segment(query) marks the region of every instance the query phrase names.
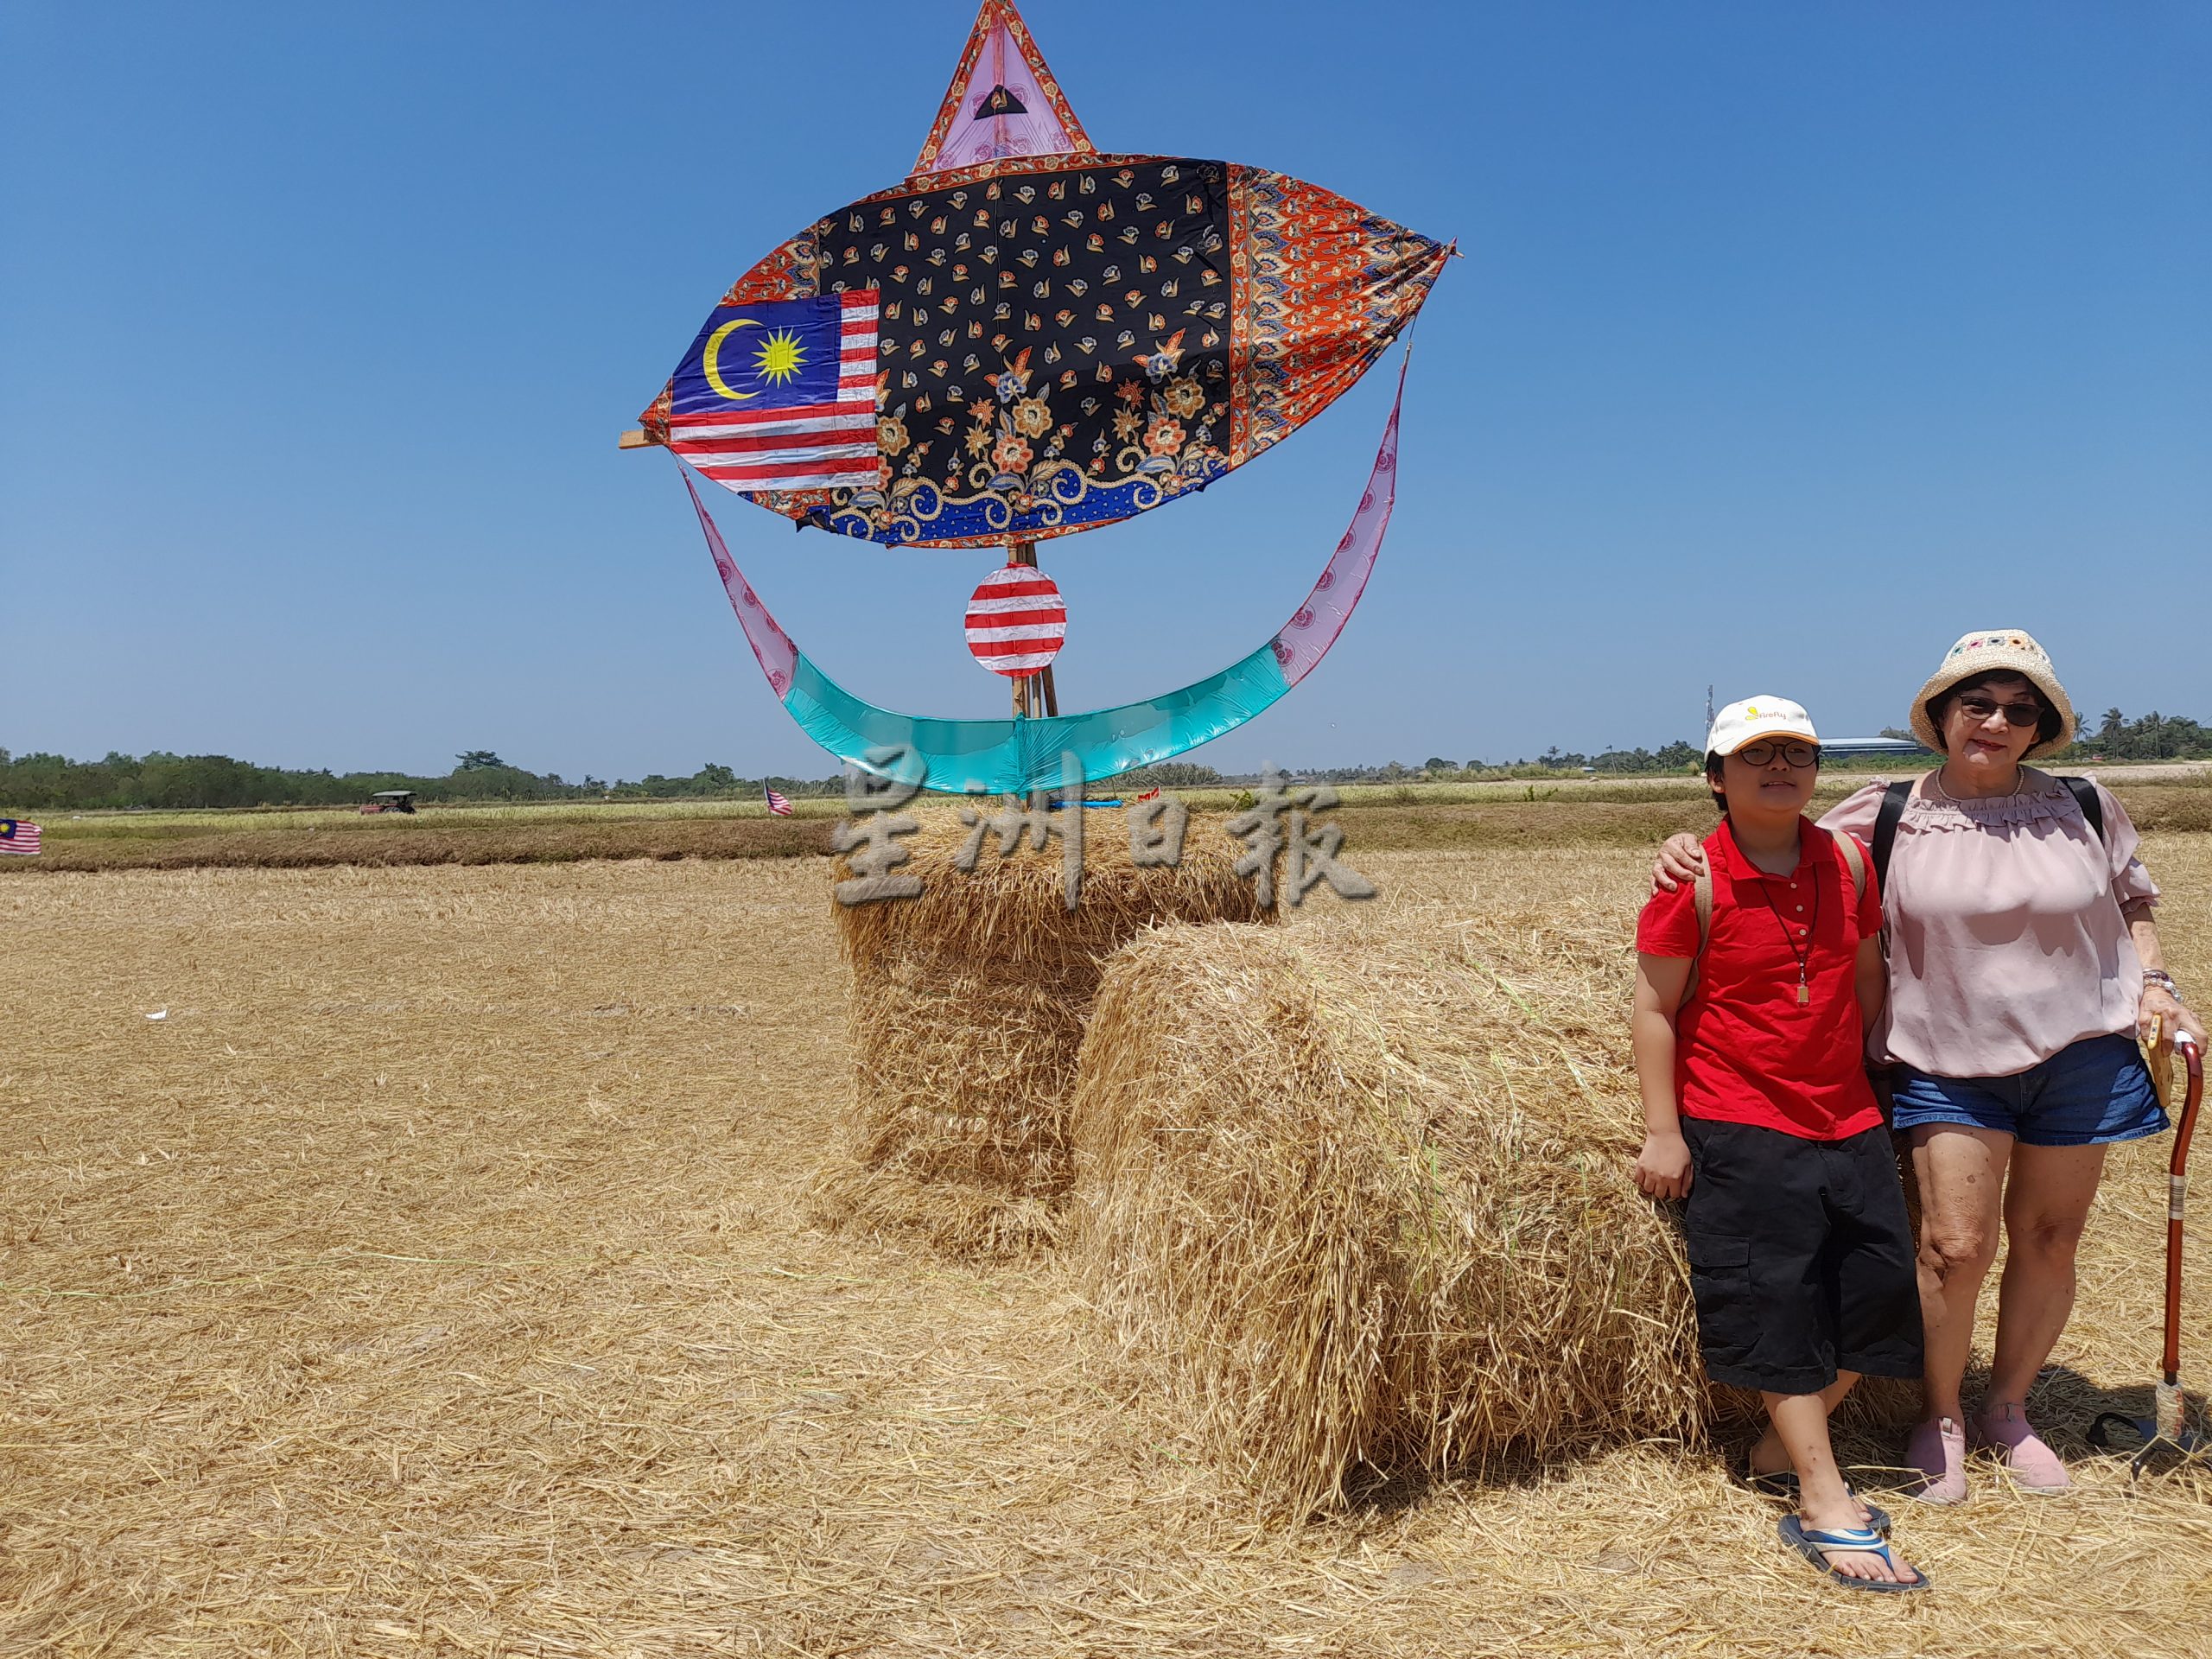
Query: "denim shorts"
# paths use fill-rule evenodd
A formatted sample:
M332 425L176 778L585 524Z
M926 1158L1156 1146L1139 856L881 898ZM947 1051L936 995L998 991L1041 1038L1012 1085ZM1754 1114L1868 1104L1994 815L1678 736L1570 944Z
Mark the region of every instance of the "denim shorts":
M1964 1125L2007 1134L2024 1145L2047 1147L2102 1145L2153 1136L2170 1127L2133 1037L2117 1034L2080 1040L2022 1073L2001 1077L1957 1078L1933 1076L1901 1063L1895 1069L1893 1128L1901 1131L1928 1124Z

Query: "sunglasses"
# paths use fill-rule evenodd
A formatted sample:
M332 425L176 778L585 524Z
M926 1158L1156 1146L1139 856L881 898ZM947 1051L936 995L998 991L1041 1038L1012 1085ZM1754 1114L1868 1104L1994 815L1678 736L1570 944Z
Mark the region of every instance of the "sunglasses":
M1975 724L1985 723L1993 714L2001 711L2007 724L2015 729L2036 726L2042 720L2044 710L2039 704L2018 702L1999 702L1988 698L1973 696L1963 696L1955 700L1954 707Z
M1821 753L1816 745L1801 741L1763 741L1746 744L1733 752L1738 757L1754 767L1768 766L1778 752L1794 769L1816 765Z

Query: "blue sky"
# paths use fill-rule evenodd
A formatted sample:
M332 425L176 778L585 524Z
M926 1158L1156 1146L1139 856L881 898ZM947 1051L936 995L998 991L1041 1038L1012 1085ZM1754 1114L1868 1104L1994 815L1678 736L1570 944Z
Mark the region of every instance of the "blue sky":
M1396 518L1368 597L1331 659L1276 709L1198 756L1225 769L1593 749L1694 736L1706 688L1797 696L1834 731L1891 725L1945 645L1970 626L2024 626L2042 636L2081 704L2212 715L2206 599L2212 469L2212 10L2193 3L1289 4L1033 0L1024 13L1100 147L1250 162L1309 179L1462 248L1417 330ZM831 770L772 701L726 607L670 461L614 448L728 281L795 228L905 174L973 16L963 2L823 8L677 4L128 5L8 0L0 25L0 743L14 750L224 752L273 764L443 770L466 747L563 774ZM1378 372L1287 445L1192 501L1042 550L1071 607L1062 707L1096 707L1179 686L1252 648L1296 606L1357 499L1389 396ZM958 619L989 553L894 550L807 532L732 499L717 512L738 561L810 656L863 696L920 714L999 715L1004 686L967 658Z

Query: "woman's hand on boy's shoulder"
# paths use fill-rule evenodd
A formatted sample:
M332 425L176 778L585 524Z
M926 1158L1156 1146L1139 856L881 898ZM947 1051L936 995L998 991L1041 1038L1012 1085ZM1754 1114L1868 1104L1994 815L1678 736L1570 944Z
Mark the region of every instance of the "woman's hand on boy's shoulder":
M1694 884L1706 871L1706 856L1700 839L1687 832L1679 832L1664 841L1652 868L1652 893L1674 893L1679 887Z
M1668 1134L1649 1133L1633 1168L1633 1177L1638 1188L1651 1198L1664 1199L1686 1198L1692 1183L1691 1159L1685 1139L1679 1132Z

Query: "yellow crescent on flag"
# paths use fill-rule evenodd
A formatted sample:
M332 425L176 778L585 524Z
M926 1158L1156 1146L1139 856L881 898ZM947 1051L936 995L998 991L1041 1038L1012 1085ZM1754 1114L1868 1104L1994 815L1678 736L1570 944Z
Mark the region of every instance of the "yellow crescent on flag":
M702 355L702 368L705 379L718 395L732 401L745 401L760 394L734 391L721 378L719 370L719 352L727 337L734 331L742 327L760 326L754 319L739 317L721 325L709 339Z

